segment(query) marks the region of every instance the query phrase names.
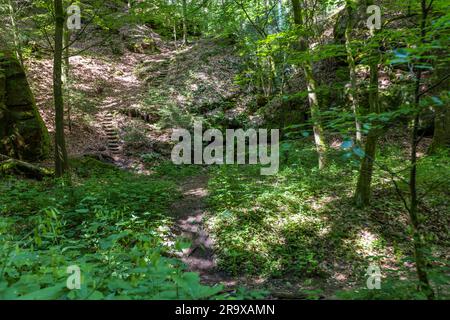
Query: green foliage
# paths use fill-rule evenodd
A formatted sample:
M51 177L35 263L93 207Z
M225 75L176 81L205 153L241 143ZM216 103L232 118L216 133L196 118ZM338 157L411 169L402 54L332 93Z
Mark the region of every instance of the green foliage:
M244 271L250 274L280 275L285 274L311 276L324 274L319 265L325 258L329 249L326 237L321 240L320 233L328 226L310 205L312 199L319 201L329 196L330 184L337 186L335 178L352 169L334 166L327 172L319 173L313 165L316 157L314 151L296 143L291 143L288 147L288 154L278 176L261 178L258 166L225 166L215 169L213 178L210 184L211 193L210 202L215 214L210 217L209 224L217 238L222 267L236 273ZM351 179L339 179L339 189L351 183Z
M389 176L382 167L387 166L395 171L400 171L404 162L404 153L399 147L391 144L382 145L377 155L380 166L375 168L373 190L377 195L371 208L362 211L354 208L352 197L355 182L353 177L359 168L361 157L353 150L350 160L345 149L358 150L352 142L344 141L339 151L330 151L330 163L327 169L319 171L315 167L316 157L314 148L306 142L283 141L280 147L282 165L278 174L272 177L260 177L258 166L224 166L212 169L212 178L209 184L211 213L208 220L208 225L216 241L220 267L235 274L255 274L276 277L295 277L300 281L312 277L319 279L331 278L339 270L350 270L343 285L351 281L365 286L367 261L379 256L382 261L389 255L395 264L402 265L404 258L412 256L407 213L397 198L393 185L389 183ZM444 280L449 263L438 258L446 252L445 245L449 243L448 227L440 227L448 224L448 197L445 190L449 184L448 155L442 154L420 162L418 168L421 194L428 194L423 205L432 212L424 223L426 227L426 237L433 249L428 255L433 264L429 274L435 274L431 281L436 288L442 286L441 293L449 289ZM401 274L395 274L391 282L383 282L383 290L379 292L365 290L342 298L384 299L389 298L406 299L420 297L413 282L400 282ZM414 280L414 269L407 269ZM383 272L394 269L386 266Z
M419 200L418 221L411 224L406 208L412 202L409 149L399 142L410 141L411 120L429 125L449 101L446 81L449 17L448 0L379 2L383 13L382 29L372 33L368 29L357 2L330 0L313 2L300 0L295 25L290 1L267 0L227 1L129 1L106 1L74 1L82 7L83 21L100 38L118 55L125 48L144 54L158 52L159 40L145 33L155 31L165 38L178 39L176 56L170 63L179 73L178 79L171 79L164 69L169 63L141 63L135 74L150 81L154 72L162 71L155 83L162 87L150 89L142 111L145 117L158 113L160 128L192 128L194 121L205 118L204 128L251 127L250 115L255 112L271 126L284 127L281 148L282 167L276 176L262 177L258 166L222 166L211 169L208 228L216 241L220 267L232 273L304 279L345 279L336 286L363 285L366 262L375 259L387 268L382 291L360 289L337 293L340 299L424 299L419 291L413 261L403 261L413 255L411 239L422 238L429 264L424 264L438 299L448 298L448 258L449 234L448 200L450 156L445 148L430 157L425 154L423 139L420 144L417 176ZM263 298L264 293L240 289L232 296L222 293L222 286L201 286L198 274L188 272L180 261L172 257L186 245L174 240L170 230L173 221L167 213L172 203L180 197L177 184L181 179L204 173L201 166L175 166L158 153L137 151L152 176L140 176L88 159L73 161L74 176L57 181L47 180L41 183L9 178L0 181L0 299L154 299ZM0 2L0 43L27 58L51 50L55 19L51 0L13 2L12 11L4 0ZM356 177L363 159L368 157L362 145L368 133L376 133L378 141L372 183L372 204L365 211L356 209L352 200ZM206 88L217 88L227 76L240 68L234 82L244 87L240 92L253 96L251 106L232 119L227 111L241 105L234 95L212 103ZM316 167L317 151L312 144L312 126L320 123L331 142L328 167L320 172ZM135 149L146 147L149 142L146 129L136 121L124 128L124 141ZM216 74L201 67L183 68L193 55L201 62L214 60L227 49L240 54L239 65L232 59L210 64L224 72ZM75 90L67 99L79 112L93 116L97 104ZM80 265L83 279L81 291L69 291L65 284L68 265ZM203 35L213 36L214 46L178 46L183 34L190 39ZM316 86L317 101L312 115L307 110L308 101L312 104L311 88ZM361 124L363 140L355 143L355 119ZM141 43L137 43L133 32L143 26L147 27ZM304 290L308 299L319 299L322 291ZM90 40L88 32L71 34L77 41ZM224 92L213 90L213 96L223 96ZM16 144L16 134L6 137ZM346 30L344 38L340 33L343 24ZM418 229L421 237L413 237Z
M171 161L167 160L159 163L159 165L154 169L156 175L162 179L168 179L178 181L181 179L186 178L197 175L202 173L202 165L176 165Z
M364 287L350 290L336 292L336 298L350 300L426 300L427 298L425 294L417 290L419 283L413 270L412 270L403 266L395 270L388 270L388 274L381 278L381 289L377 290L370 290ZM448 285L450 281L450 277L448 273L450 268L444 264L439 266L435 266L429 273L430 281L433 283L437 300L448 300L450 297L450 289ZM435 263L440 261L435 259ZM404 261L410 263L413 261Z
M172 201L176 199L174 182L161 179L139 176L118 170L90 159L84 159L71 163L77 174L72 180L50 181L38 183L32 181L2 180L0 186L0 262L0 299L204 299L214 297L222 290L222 286L208 287L200 285L198 274L185 272L185 268L181 262L171 257L177 249L172 243L168 227L172 222L165 214ZM80 266L82 278L81 290L68 290L66 286L66 268L73 265Z
M173 104L168 104L161 107L158 112L160 117L158 124L159 127L163 128L178 128L189 129L193 128L194 123L196 119L194 115L187 110L179 107Z

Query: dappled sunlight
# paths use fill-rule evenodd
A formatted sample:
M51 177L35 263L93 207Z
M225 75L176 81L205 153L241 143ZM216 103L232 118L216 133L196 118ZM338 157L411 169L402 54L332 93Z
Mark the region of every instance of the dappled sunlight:
M450 139L446 64L448 5L445 0L369 2L285 0L249 1L86 1L7 1L0 8L0 244L0 299L113 300L224 300L282 299L303 300L340 299L440 299L450 297L450 214ZM65 268L76 270L71 276Z
M356 249L358 253L363 255L366 256L373 256L377 254L378 254L376 247L375 249L376 243L376 241L379 241L379 238L374 234L368 230L366 229L365 229L358 231L356 245L357 245Z

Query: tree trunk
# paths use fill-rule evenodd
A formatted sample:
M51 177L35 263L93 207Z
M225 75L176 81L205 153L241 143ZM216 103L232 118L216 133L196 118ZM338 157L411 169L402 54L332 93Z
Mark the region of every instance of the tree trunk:
M282 0L278 0L277 9L277 21L279 32L280 32L284 29L285 25L285 19L284 15L283 2Z
M177 23L175 19L174 18L173 33L174 40L175 46L175 50L178 50L177 37L177 30L176 25Z
M15 18L15 11L11 0L8 0L8 4L10 16L12 30L13 32L13 38L15 50L17 58L20 63L21 66L24 67L24 61L22 53L22 49L21 42L19 36L19 30L18 30Z
M435 108L435 124L433 141L431 145L429 150L429 154L433 154L437 152L437 151L441 149L450 148L450 109L447 105L443 105Z
M354 2L347 0L347 4L348 20L346 25L345 36L345 44L347 55L347 61L349 66L350 86L349 95L348 93L349 98L355 118L356 134L356 141L361 144L362 140L362 133L361 131L362 127L361 123L359 119L360 114L358 105L357 94L357 84L356 65L351 46L351 32L353 28L354 24L354 16L355 12L353 6L359 5L358 1Z
M411 154L410 161L411 163L409 189L410 193L410 207L409 211L411 223L413 228L413 239L416 264L416 269L419 281L420 290L426 295L429 300L433 300L435 296L429 281L427 271L427 267L428 263L425 251L426 245L422 232L421 227L422 226L420 214L418 210L417 179L417 150L419 142L420 141L418 132L419 128L421 91L422 69L418 69L416 72L415 101L416 113L413 124L413 129L411 141ZM427 18L429 10L431 10L431 6L427 5L426 0L421 0L421 23L420 27L421 31L421 36L420 43L424 44L426 36Z
M68 123L69 131L72 131L71 109L70 98L70 57L69 59L70 53L70 32L65 23L64 32L63 45L64 49L63 70L63 77L64 91L66 95L66 101L67 119Z
M62 177L68 169L68 165L67 152L65 143L64 124L64 103L62 85L62 64L63 44L64 22L65 22L63 10L62 0L54 0L55 20L55 42L53 72L53 83L55 112L55 173L56 177Z
M416 265L416 269L419 281L420 290L426 295L429 300L434 300L434 293L429 281L427 271L427 264L428 264L425 251L426 244L422 234L421 225L418 209L417 182L417 153L418 139L419 115L417 115L414 120L411 146L412 144L411 153L411 165L409 189L410 191L410 211L409 209L410 218L413 229L413 236L414 252ZM420 101L420 97L416 99L417 106ZM419 74L418 82L420 82L420 76ZM418 86L420 89L420 84Z
M365 152L363 160L361 164L357 187L354 198L357 207L364 207L370 205L371 195L371 185L373 172L373 168L376 157L376 150L379 134L379 129L373 127L369 132L365 147ZM370 113L378 114L381 112L379 100L379 88L378 65L380 61L379 45L378 40L374 46L371 56L369 59L370 77L369 92L369 105ZM372 39L375 35L375 30L373 28L371 32ZM371 5L374 1L367 1L367 5Z
M320 106L317 94L317 86L315 78L314 78L312 61L308 59L302 62L302 68L304 72L308 93L308 97L311 113L311 119L313 123L314 138L315 140L316 148L319 158L319 169L323 169L326 164L326 153L327 149L324 137L323 129L321 124L320 115ZM300 0L292 0L292 4L294 16L294 21L297 26L303 26L303 15ZM308 39L305 36L301 36L300 41L299 50L307 53L309 49Z
M378 138L378 134L371 130L368 135L366 140L365 147L365 155L362 161L356 190L355 195L355 203L357 207L361 208L369 205L371 197L371 187L373 172L373 168L375 160L376 150Z
M312 70L312 63L309 62L304 64L303 68L307 84L308 96L311 112L311 117L313 124L314 138L319 159L319 169L323 169L326 164L326 153L327 149L324 137L323 129L321 124L320 117L320 107L318 98L317 93L317 87L315 79Z
M187 26L187 0L182 0L182 15L183 33L183 45L186 45L187 43L187 31L188 33Z

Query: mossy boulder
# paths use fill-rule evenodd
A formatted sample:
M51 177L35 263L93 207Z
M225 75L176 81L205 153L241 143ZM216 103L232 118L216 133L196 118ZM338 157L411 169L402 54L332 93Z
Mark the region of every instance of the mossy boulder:
M46 127L39 113L30 87L23 69L17 60L6 55L0 55L0 153L15 158L28 161L33 161L40 160L48 156L50 145L49 135Z
M265 120L265 125L271 128L284 128L293 125L303 124L307 122L309 109L307 100L303 97L292 97L288 98L280 97L274 97L264 106L257 111L257 114L261 115Z

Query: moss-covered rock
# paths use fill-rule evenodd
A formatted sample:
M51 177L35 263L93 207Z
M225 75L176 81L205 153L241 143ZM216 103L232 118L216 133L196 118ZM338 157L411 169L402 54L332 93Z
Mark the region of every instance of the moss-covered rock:
M48 156L50 145L49 135L44 123L37 109L33 95L23 69L17 60L6 55L0 55L0 153L16 158L29 161L33 161L42 159Z
M304 124L308 119L308 114L309 110L307 102L304 97L292 97L288 99L281 97L274 97L264 106L260 109L256 104L257 113L262 116L266 121L265 126L272 128L284 128L293 125Z

